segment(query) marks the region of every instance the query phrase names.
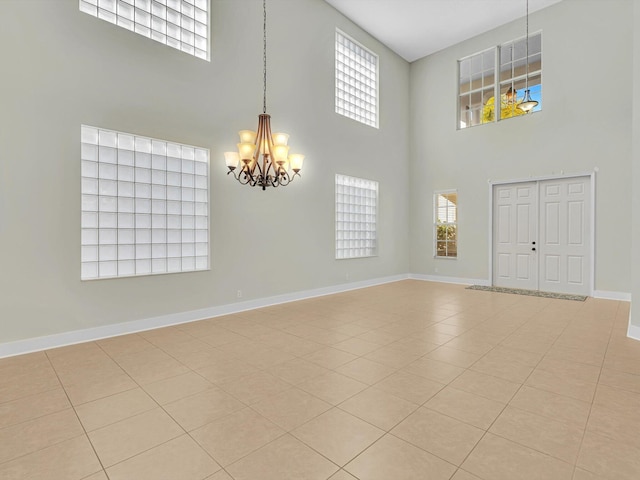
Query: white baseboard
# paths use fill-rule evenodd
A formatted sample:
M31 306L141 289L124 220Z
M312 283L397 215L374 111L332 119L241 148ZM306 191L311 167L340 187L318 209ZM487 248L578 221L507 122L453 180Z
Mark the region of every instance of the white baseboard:
M171 314L98 327L67 332L4 343L0 343L0 358L13 356L117 336L221 316L273 305L344 292L402 280L410 278L408 274L396 275L297 292L202 309Z
M634 325L633 326L630 322L628 329L627 336L632 339L640 341L640 326Z
M592 298L614 300L631 302L631 294L626 292L609 291L597 290L593 290Z
M436 282L445 283L467 285L475 285L490 286L490 282L486 279L473 279L467 278L449 277L436 275L414 274L409 274L409 278L419 280Z

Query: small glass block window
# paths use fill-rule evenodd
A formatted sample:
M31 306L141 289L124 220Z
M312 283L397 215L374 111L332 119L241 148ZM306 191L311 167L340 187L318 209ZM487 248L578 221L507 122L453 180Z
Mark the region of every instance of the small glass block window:
M209 22L210 0L79 0L79 10L137 33L174 48L202 59L209 60Z
M336 30L336 49L335 56L336 66L335 70L336 78L335 112L339 114L373 127L378 128L378 56L339 30Z
M209 268L209 150L150 138L83 125L81 129L81 280L205 270Z
M377 215L378 193L378 182L354 177L337 174L335 180L336 208L336 259L342 259L377 256Z
M457 192L452 191L446 192L436 192L434 196L434 217L435 257L453 258L457 258L457 226L458 222L457 205Z

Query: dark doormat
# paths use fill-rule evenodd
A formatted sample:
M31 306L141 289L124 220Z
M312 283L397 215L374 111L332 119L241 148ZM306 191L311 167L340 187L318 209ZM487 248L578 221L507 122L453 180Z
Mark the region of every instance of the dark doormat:
M587 296L549 292L530 290L499 287L476 285L472 285L466 288L468 289L475 290L488 291L492 292L525 295L538 297L558 299L578 301L584 301L588 298Z

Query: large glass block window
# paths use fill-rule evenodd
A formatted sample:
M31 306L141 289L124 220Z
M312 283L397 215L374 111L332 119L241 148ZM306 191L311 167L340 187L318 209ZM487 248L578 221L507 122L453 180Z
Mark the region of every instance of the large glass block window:
M209 189L209 150L201 148L83 125L81 129L81 280L204 270L209 269Z
M79 7L81 11L102 19L182 51L203 59L209 60L209 14L210 0L79 0Z
M453 258L457 258L457 233L458 231L457 192L453 191L436 192L434 196L434 217L435 257Z
M336 208L336 259L344 259L362 257L368 257L377 255L377 215L378 193L378 182L354 177L337 174L335 180Z
M336 84L335 111L339 114L373 127L378 127L378 56L339 30L336 30L335 63Z
M523 101L527 87L527 64L528 66L528 88L532 99L540 102L532 111L539 111L542 107L542 54L541 50L542 34L539 32L529 36L529 57L526 53L526 38L515 40L459 60L458 65L459 80L458 109L458 128L462 129L482 124L494 122L523 115L526 113L517 106Z

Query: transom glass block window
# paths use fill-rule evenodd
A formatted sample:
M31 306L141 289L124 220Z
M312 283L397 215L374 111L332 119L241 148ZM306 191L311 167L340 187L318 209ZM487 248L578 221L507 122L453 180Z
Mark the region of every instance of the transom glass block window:
M434 196L434 219L435 257L457 258L457 193L454 191L447 192L436 192Z
M335 54L336 68L336 99L335 112L375 128L378 128L378 56L339 30L336 30L336 50Z
M378 182L354 177L337 174L335 179L336 205L336 259L343 259L374 256L377 254L377 220Z
M486 123L490 123L523 115L526 113L518 108L518 104L523 100L526 88L527 62L529 71L528 82L531 98L540 102L532 111L539 111L542 107L542 54L541 50L542 34L538 32L529 36L529 55L527 60L526 49L526 38L515 40L462 59L458 61L459 82L458 109L458 128L462 129ZM501 99L497 103L496 98Z
M209 225L208 220L209 150L83 125L81 129L81 280L204 270L209 269Z
M203 59L209 60L209 14L210 0L79 0L79 7L81 11L102 19L182 51Z

